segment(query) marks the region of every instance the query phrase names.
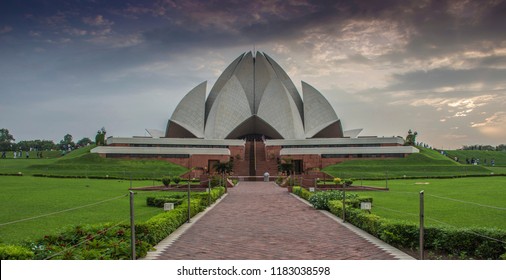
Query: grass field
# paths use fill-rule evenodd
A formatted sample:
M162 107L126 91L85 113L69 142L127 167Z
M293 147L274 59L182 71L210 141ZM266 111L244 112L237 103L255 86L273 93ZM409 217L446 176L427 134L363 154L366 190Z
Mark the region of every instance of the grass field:
M400 178L405 177L428 177L451 176L484 175L495 173L506 173L504 169L490 169L489 167L480 165L477 166L458 163L448 157L442 155L436 151L428 149L420 148L420 153L410 155L406 158L394 159L372 160L351 160L324 168L323 170L336 177L344 178L367 179L372 179L376 178L383 179L387 177L391 178L395 177Z
M359 195L373 197L373 213L386 218L409 221L419 223L419 192L423 190L425 197L425 209L426 225L449 225L459 227L484 227L506 229L506 177L480 177L477 178L435 179L411 180L392 180L388 182L389 192L359 192ZM386 182L378 181L364 181L363 185L384 187Z
M129 223L129 193L130 183L135 187L152 185L153 181L104 180L80 179L41 178L28 176L17 177L10 176L0 176L2 196L0 198L0 241L6 243L15 243L30 239L40 238L47 234L54 233L69 225L102 223L109 222L120 222ZM135 197L135 212L136 222L146 220L164 210L146 206L146 197L154 195L161 192L136 192Z
M182 167L162 161L104 159L88 152L92 147L77 150L62 157L59 152L51 153L47 152L44 159L31 158L27 159L0 159L0 174L10 174L22 172L25 176L0 176L0 186L2 193L0 197L0 242L14 243L29 239L33 239L56 232L69 225L109 222L128 222L129 214L128 187L159 185L154 180L144 181L44 178L28 176L35 174L70 176L106 176L137 179L142 178L158 179L166 175L179 175L187 170ZM418 192L423 189L426 194L426 215L428 224L439 224L435 220L454 226L472 226L506 228L506 178L489 176L477 178L441 179L388 180L389 192L369 192L360 194L373 196L374 200L373 212L384 217L418 222ZM491 167L462 165L432 150L422 149L420 153L404 159L378 160L355 160L328 167L325 171L342 178L356 178L355 184L360 184L362 178L385 178L386 172L390 178L407 176L430 177L441 176L461 176L467 174L488 175L492 172L506 174L506 166ZM145 197L153 192L140 192L135 196L136 218L139 222L148 219L162 210L146 207ZM364 185L385 186L385 181L362 181ZM475 204L488 205L492 207L483 207Z
M181 166L164 161L154 160L134 160L108 159L102 158L96 154L88 153L95 146L89 146L74 151L64 156L54 152L44 152L45 159L31 158L28 159L24 158L13 159L9 154L7 159L0 159L0 174L15 174L20 172L26 175L41 174L48 175L71 176L99 176L103 177L108 176L120 178L160 178L164 176L168 176L181 175L188 170Z

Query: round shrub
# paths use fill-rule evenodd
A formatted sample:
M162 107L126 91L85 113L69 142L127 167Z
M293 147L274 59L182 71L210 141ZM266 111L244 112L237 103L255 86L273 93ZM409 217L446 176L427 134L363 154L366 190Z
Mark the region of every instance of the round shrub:
M175 184L179 184L179 183L181 180L182 179L178 176L174 176L173 178L172 176L172 180Z
M343 192L341 191L325 191L321 192L317 192L313 195L310 197L308 201L317 209L324 210L329 210L329 206L328 205L329 201L334 200L342 200L343 198ZM345 195L347 199L354 199L358 197L358 194L349 193Z
M0 247L0 259L3 260L28 260L33 259L34 255L32 251L27 248L21 246L15 245L7 245L1 244Z
M166 176L162 178L162 182L164 186L168 187L169 186L171 181L171 177L167 176Z

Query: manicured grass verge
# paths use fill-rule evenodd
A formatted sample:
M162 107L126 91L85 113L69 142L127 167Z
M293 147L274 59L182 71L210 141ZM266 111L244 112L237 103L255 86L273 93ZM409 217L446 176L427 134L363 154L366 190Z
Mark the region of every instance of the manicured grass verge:
M23 247L28 249L34 254L33 259L83 259L87 260L94 259L130 259L130 244L131 232L128 224L121 222L116 224L113 223L75 226L63 231L59 234L47 235L33 242L26 242ZM135 227L136 233L136 258L145 256L151 248L175 230L187 220L188 214L188 203L184 201L181 205L170 211L160 213L144 222L136 223ZM190 214L193 216L208 207L208 193L199 193L192 196L190 204ZM11 255L0 255L5 259L24 259L30 257L23 248L17 247L13 250L6 247L10 245L0 245L0 252L11 252ZM210 199L211 203L223 195L225 189L221 187L211 189Z
M420 148L420 153L411 155L406 158L396 159L368 160L351 160L343 162L339 164L328 166L322 170L335 177L344 178L367 179L404 178L425 178L448 177L479 176L484 176L489 175L494 171L482 166L477 166L464 164L460 164L434 150Z
M474 203L500 206L504 205L506 186L497 178L467 178L461 179L431 180L433 185L421 185L405 186L410 180L402 180L390 182L391 188L389 192L357 192L361 196L369 196L365 200L374 201L372 214L357 209L360 199L353 199L347 200L346 216L347 221L392 245L402 248L413 250L417 249L419 237L418 216L418 193L421 187L425 188L426 194L433 194L439 197L455 198L462 201L466 200ZM452 258L497 259L506 258L506 222L503 210L491 208L479 211L474 208L484 208L478 205L465 203L462 207L462 202L426 196L426 229L425 248L437 257ZM331 200L327 203L329 211L340 217L342 216L342 201ZM315 194L299 187L294 187L293 192L304 199L312 201ZM472 210L464 211L465 207L471 207ZM403 183L403 187L396 185Z
M127 197L131 181L123 180L68 179L40 178L28 176L16 177L0 176L0 189L2 193L0 197L0 242L15 244L27 240L33 240L48 234L54 234L68 226L80 224L90 224L111 222L116 223L129 220L129 198ZM148 195L153 195L153 192L138 192L135 197L135 207L138 221L144 221L161 212L162 210L146 206L145 200ZM132 181L132 187L151 185L153 181Z
M469 259L506 259L506 231L497 229L471 228L455 228L436 226L425 227L424 240L424 249L429 250L432 254L441 255L452 258ZM345 214L346 221L366 231L393 246L414 250L419 249L419 225L412 223L386 219L381 217L347 205ZM330 212L339 217L342 217L343 207L342 201L330 201L329 206Z
M506 177L488 177L481 177L446 179L393 180L388 181L389 191L385 192L356 192L360 195L371 196L374 200L372 212L373 213L385 218L417 223L419 210L419 194L423 189L425 196L425 210L426 224L430 226L438 226L449 225L457 227L472 227L495 228L506 230ZM385 187L386 181L364 181L363 185Z

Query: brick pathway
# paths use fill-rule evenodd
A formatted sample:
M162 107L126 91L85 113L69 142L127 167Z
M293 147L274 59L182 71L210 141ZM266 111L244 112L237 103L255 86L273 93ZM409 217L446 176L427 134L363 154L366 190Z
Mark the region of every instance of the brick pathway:
M312 259L317 260L358 259L396 259L393 255L366 240L322 213L305 204L291 195L283 188L277 187L274 183L252 182L242 182L236 187L229 189L229 195L204 216L193 224L189 229L156 257L158 259L180 259L187 260L196 259L205 260L230 259L245 260L249 259L260 260L279 260L294 259L299 260Z

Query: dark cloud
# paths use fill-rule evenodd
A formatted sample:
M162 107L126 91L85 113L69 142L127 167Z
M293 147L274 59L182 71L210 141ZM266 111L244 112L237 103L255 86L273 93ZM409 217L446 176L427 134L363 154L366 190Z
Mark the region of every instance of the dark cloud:
M394 74L393 76L397 82L386 89L386 91L413 90L418 90L422 89L426 90L435 89L443 87L451 87L467 85L475 83L482 83L486 84L491 88L501 84L504 86L506 74L506 69L498 69L482 68L458 70L444 68L425 71L416 71L403 74Z
M134 93L157 92L163 100L166 96L161 93L171 89L171 102L200 81L193 79L212 80L240 53L253 47L262 48L281 64L301 77L292 77L297 85L297 79L316 79L314 86L320 89L326 87L334 93L342 83L352 94L339 102L354 102L346 108L350 118L359 123L364 111L376 112L383 117L362 122L377 126L375 133L391 127L383 127L381 122L399 122L398 128L409 125L407 119L399 116L413 113L432 124L450 113L435 114L428 108L405 106L417 98L450 98L457 100L490 94L504 94L506 71L505 44L506 0L382 0L349 1L345 0L311 1L307 0L209 1L186 0L126 1L67 0L33 1L0 1L0 105L34 111L41 107L27 106L45 101L64 104L63 100L85 99L98 111L109 111L111 106L100 103L105 99L114 100L115 118L124 113L121 109L141 101L133 99ZM460 127L472 117L474 122L480 123L478 111L475 115L458 118ZM163 75L162 71L173 71L173 76ZM67 103L60 108L73 107ZM0 121L8 119L1 114ZM142 118L135 116L139 124ZM162 100L156 105L163 107Z

